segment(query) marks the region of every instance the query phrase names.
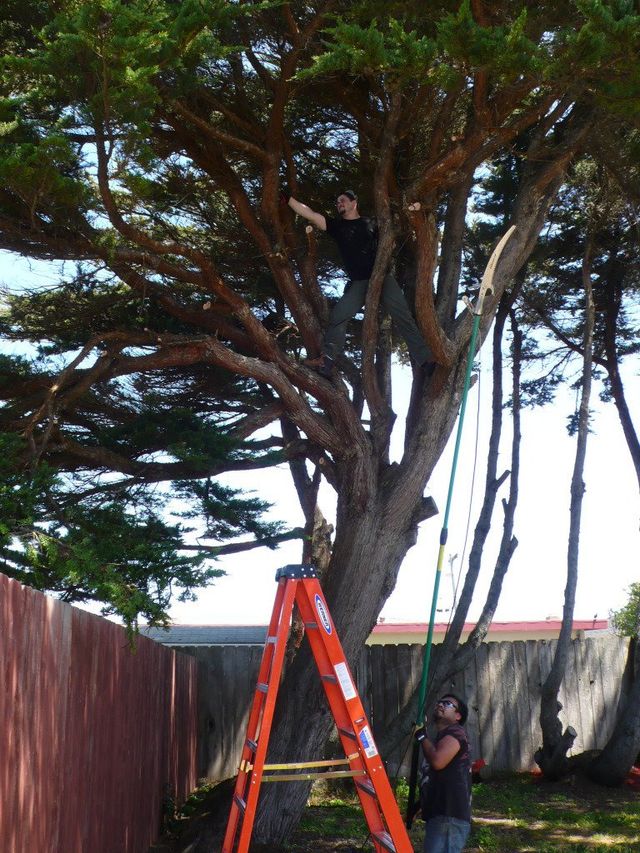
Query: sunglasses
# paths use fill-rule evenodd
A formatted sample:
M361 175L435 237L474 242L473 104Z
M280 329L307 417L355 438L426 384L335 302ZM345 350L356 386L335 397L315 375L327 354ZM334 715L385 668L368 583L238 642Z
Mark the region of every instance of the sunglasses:
M436 705L440 705L444 707L449 707L459 712L459 709L455 703L447 699L441 699L436 702Z

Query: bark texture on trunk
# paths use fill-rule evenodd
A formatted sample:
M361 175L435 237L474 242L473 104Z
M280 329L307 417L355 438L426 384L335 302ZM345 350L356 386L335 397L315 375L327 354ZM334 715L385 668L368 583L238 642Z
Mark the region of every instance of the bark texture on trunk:
M422 495L417 493L404 500L392 500L395 489L382 496L376 486L363 510L339 508L341 534L337 537L330 569L322 585L348 662L353 671L357 663L358 656L384 602L393 589L400 564L417 535L417 518L422 506ZM286 673L280 692L269 753L269 761L302 761L322 757L333 723L314 662L307 645L304 641ZM254 836L256 840L276 844L282 843L296 825L309 793L309 784L295 783L280 788L264 786Z
M640 754L640 641L636 638L631 638L629 649L628 671L631 682L624 706L620 709L614 730L602 752L588 767L587 774L595 781L606 786L617 786L622 784Z
M583 478L589 423L589 412L591 384L594 314L591 280L591 244L588 240L583 257L582 276L585 293L585 326L584 331L582 389L578 420L578 429L575 459L571 485L570 522L567 559L567 578L565 590L562 625L550 673L542 686L540 720L543 740L541 748L535 753L535 759L545 776L550 779L558 779L569 771L568 753L578 733L569 725L564 731L558 715L562 707L558 700L559 689L564 677L571 637L577 583L581 513L585 488Z

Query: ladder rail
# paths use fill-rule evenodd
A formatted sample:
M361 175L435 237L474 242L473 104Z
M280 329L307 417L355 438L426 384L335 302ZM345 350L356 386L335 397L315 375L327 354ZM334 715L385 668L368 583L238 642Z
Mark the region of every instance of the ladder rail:
M331 621L329 625L332 634L327 633L326 628L320 627L308 636L314 657L319 670L325 672L330 669L333 673L335 663L345 666L342 672L342 684L323 679L322 684L328 702L334 717L342 746L345 751L353 751L354 741L359 746L350 764L353 770L366 769L361 750L358 727L353 724L353 720L362 720L360 733L366 718L361 704L355 702L355 696L349 700L345 698L343 684L347 685L347 695L355 694L355 686L351 689L348 679L354 684L343 654L333 655L338 659L333 661L325 642L336 631ZM386 830L376 799L367 796L356 785L356 791L369 828L378 831ZM296 602L304 618L312 611L315 596L319 595L320 587L310 584L311 589L301 589L297 591ZM352 708L354 715L350 716L347 706L347 700ZM370 777L372 770L372 766L366 768ZM322 635L323 630L327 636Z
M291 615L295 596L295 587L285 581L282 607L279 617L274 654L265 700L253 769L249 781L249 794L246 800L247 806L240 833L237 853L248 853L258 801L261 780L268 747L269 738L284 659Z
M232 853L235 838L242 811L236 801L237 794L245 804L244 814L236 853L247 853L253 826L260 785L268 744L269 736L286 648L290 617L295 597L295 588L285 581L279 583L258 678L258 684L268 683L267 693L256 690L242 756L241 768L249 763L249 759L253 758L251 769L239 770L229 819L221 853ZM258 743L255 752L247 745L248 739ZM274 644L267 641L273 636L277 637Z
M277 573L278 588L261 663L227 826L221 853L248 853L257 807L261 784L270 781L300 781L320 774L299 773L302 769L348 763L349 771L331 771L322 775L352 778L371 837L375 853L414 853L381 758L374 741L372 732L314 569L308 566L286 566ZM289 765L265 765L270 734L281 677L294 602L298 608L330 710L335 722L346 759L334 761L300 762ZM295 769L299 772L264 775L264 770Z
M390 834L396 842L396 849L401 853L414 853L410 842L380 755L375 744L368 720L331 617L318 580L310 579L297 589L296 602L305 621L313 619L315 609L321 614L325 611L327 619L320 618L320 625L317 630L308 632L308 637L319 672L325 673L330 670L339 673L335 683L322 678L322 684L335 720L345 754L353 750L353 743L340 724L340 720L346 720L354 732L358 745L356 756L350 764L353 770L365 769L374 787L376 798L372 797L362 786L356 785L356 792L369 827L372 833Z

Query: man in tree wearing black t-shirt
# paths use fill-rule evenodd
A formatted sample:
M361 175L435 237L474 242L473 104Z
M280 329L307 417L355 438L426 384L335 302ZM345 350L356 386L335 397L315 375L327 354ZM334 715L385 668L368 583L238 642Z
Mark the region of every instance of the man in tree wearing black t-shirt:
M368 284L376 258L377 246L377 229L374 221L359 214L357 195L351 190L346 190L336 198L338 217L326 217L290 196L283 196L290 208L322 231L326 231L337 243L349 281L342 296L332 309L323 343L322 356L304 362L325 375L330 375L333 369L334 360L343 352L348 322L364 306ZM384 278L381 297L382 304L394 321L406 342L413 361L419 365L426 365L432 361L429 350L410 311L403 293L393 275L389 273Z
M463 849L470 831L471 811L471 769L470 754L467 736L463 727L469 712L463 699L448 692L436 704L432 719L438 732L434 740L430 740L424 727L417 730L415 735L428 766L426 780L421 789L422 816L426 823L425 832L424 853L460 853Z

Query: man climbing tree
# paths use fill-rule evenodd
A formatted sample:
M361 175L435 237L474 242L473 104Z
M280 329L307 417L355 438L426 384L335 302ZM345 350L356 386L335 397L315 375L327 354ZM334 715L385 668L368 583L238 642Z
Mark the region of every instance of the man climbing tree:
M328 376L332 375L335 359L343 353L348 322L364 305L369 281L375 264L377 251L377 228L375 222L360 215L357 195L351 190L346 190L335 200L339 217L325 217L290 196L285 197L293 211L313 223L317 228L328 233L338 245L349 280L343 295L332 309L323 342L322 355L316 358L306 359L305 364ZM431 363L430 353L410 311L405 298L393 274L389 272L384 276L381 296L383 305L399 327L415 364L426 369Z

